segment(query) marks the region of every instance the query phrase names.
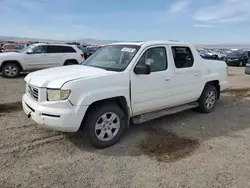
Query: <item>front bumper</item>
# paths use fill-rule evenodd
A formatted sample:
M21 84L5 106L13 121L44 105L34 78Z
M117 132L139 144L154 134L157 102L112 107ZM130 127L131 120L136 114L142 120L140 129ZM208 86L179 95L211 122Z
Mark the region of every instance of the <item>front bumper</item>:
M72 106L70 102L69 101L49 102L39 103L32 98L30 96L27 92L23 96L22 101L23 109L25 113L28 117L30 117L37 123L47 128L58 131L67 132L77 132L80 127L84 116L87 110L88 106Z

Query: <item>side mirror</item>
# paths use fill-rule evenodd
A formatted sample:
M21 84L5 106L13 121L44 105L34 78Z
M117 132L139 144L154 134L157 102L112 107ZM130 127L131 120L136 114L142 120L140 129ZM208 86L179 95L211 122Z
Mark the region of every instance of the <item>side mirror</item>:
M134 70L135 74L146 74L146 75L150 74L151 70L150 69L150 65L145 64L143 65L137 65Z
M27 54L32 54L33 52L32 48L31 50L30 48L27 52Z

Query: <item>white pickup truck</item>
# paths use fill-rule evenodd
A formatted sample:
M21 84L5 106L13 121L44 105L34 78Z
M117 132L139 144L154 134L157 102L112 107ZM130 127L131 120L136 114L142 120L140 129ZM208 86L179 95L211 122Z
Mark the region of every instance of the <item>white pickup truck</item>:
M227 66L225 62L213 60L205 60L201 58L199 54L193 46L185 43L166 41L147 41L149 42L125 43L118 43L107 45L99 50L80 65L75 65L64 67L52 68L31 73L25 77L26 85L26 92L23 96L22 103L24 112L36 122L45 127L55 130L67 132L77 132L81 126L93 147L102 148L108 147L118 142L131 121L135 124L142 123L166 115L192 108L197 108L204 113L208 113L213 111L220 96L220 92L228 87L227 73Z

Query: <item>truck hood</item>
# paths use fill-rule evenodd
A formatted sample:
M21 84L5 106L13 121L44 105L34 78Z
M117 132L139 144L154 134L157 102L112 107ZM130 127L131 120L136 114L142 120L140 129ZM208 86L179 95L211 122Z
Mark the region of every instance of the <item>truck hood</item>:
M4 53L0 53L0 58L11 57L15 56L19 56L21 54L17 52L2 52Z
M69 65L71 66L66 66L54 68L51 68L38 71L28 74L24 79L26 82L37 87L56 88L61 88L66 82L78 79L93 77L101 75L112 74L116 73L115 72L109 71L107 71L103 69L97 68L81 65Z

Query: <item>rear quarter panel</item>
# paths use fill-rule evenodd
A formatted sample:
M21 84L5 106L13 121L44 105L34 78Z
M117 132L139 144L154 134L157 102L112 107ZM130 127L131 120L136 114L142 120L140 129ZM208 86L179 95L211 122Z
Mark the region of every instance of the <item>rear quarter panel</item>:
M203 60L203 79L204 83L206 83L210 81L217 80L218 80L222 91L228 87L228 78L227 65L224 61L212 60Z

